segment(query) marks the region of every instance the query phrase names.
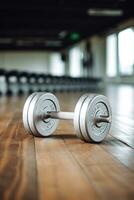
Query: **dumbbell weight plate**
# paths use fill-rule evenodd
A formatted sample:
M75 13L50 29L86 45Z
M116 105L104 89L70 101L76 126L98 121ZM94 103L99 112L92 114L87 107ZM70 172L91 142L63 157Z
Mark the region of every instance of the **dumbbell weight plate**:
M32 100L36 95L38 93L34 92L36 93L32 93L27 99L24 105L23 112L23 123L26 130L31 134L32 134L32 132L29 125L28 120L28 118L29 106Z
M42 94L36 95L32 100L29 107L28 119L30 127L31 131L32 129L32 134L36 136L48 136L52 134L56 129L58 125L59 120L57 119L50 118L44 119L45 113L53 111L60 111L60 108L58 100L53 94L48 93L44 93Z
M99 142L103 140L109 131L111 124L111 123L102 122L97 126L94 121L96 119L94 118L99 118L100 116L104 116L111 117L112 115L111 108L108 100L107 97L106 97L102 95L94 95L96 96L89 95L84 102L81 109L80 116L80 128L83 136L86 141L89 142L93 141L95 142Z
M85 93L87 94L82 95L79 99L76 105L74 113L74 127L77 135L80 139L85 140L85 138L83 137L80 125L81 108L82 108L84 102L89 95L90 95L90 98L92 98L96 95L95 94L91 94Z
M80 114L83 103L87 97L88 95L89 94L85 94L81 96L78 101L75 107L74 114L74 128L78 137L83 140L84 139L81 132L80 127Z

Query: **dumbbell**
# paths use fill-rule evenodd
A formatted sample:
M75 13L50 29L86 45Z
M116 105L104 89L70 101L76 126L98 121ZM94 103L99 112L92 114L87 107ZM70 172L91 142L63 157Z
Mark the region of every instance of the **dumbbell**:
M44 91L44 78L45 78L44 74L38 74L37 77L38 87L38 91Z
M16 70L10 70L12 71L7 71L6 74L7 90L7 94L10 95L18 95L19 93L19 72Z
M32 93L27 99L24 105L23 112L23 123L26 130L31 134L35 136L48 136L52 134L56 129L58 125L59 119L67 120L72 119L74 123L74 127L78 137L88 142L95 141L93 142L98 142L102 141L109 132L112 120L112 114L110 105L108 99L104 95L94 94L85 94L80 97L76 105L74 112L61 112L59 102L56 96L51 93L43 93L40 92L36 93Z
M5 95L7 93L7 89L6 76L6 71L4 69L0 69L0 95Z
M29 85L28 80L29 74L27 72L23 71L19 72L19 94L28 94L29 92Z
M29 93L36 92L38 91L38 87L37 78L37 74L35 73L29 73L28 78L29 89Z

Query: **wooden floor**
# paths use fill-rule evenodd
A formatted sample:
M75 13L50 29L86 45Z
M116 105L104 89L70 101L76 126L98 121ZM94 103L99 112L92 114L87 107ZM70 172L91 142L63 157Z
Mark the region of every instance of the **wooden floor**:
M108 87L102 93L108 96L112 106L113 112L113 120L112 129L108 137L100 144L85 143L76 137L73 127L73 123L70 121L62 121L54 135L48 138L36 138L26 133L22 123L22 110L26 97L13 97L9 98L3 97L0 98L0 199L32 200L37 199L44 200L83 200L87 199L96 200L134 200L134 87L126 86L118 86L114 85ZM64 93L60 94L57 94L61 102L61 109L68 111L72 111L78 99L82 93Z

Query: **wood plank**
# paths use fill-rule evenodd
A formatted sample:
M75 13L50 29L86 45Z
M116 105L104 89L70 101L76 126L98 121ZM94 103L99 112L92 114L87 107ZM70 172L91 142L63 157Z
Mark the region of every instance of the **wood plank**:
M61 137L62 136L55 136L50 138L44 139L35 139L36 151L37 162L38 182L40 198L41 200L46 199L56 199L60 200L64 199L69 200L71 199L76 200L83 199L83 200L91 198L92 200L96 199L100 199L94 188L92 184L85 175L81 169L81 168L67 148L66 145ZM73 136L71 136L71 140L77 139Z
M126 145L112 136L109 136L99 145L113 156L116 158L124 165L132 171L134 172L134 150L130 147L127 145Z
M133 188L134 180L134 174L130 169L132 166L128 168L124 165L124 161L126 165L126 162L117 155L113 157L113 153L110 152L113 151L109 149L109 153L108 150L107 145L103 144L103 149L101 145L84 143L79 141L75 141L70 139L64 138L64 135L63 138L67 146L67 147L72 154L75 159L79 164L81 168L85 174L92 183L96 191L99 196L99 199L115 199L133 199L134 197L134 186ZM122 153L120 150L120 154Z
M116 138L122 141L127 144L131 147L134 148L134 102L134 87L130 85L120 85L116 84L114 85L110 85L106 87L104 93L109 99L111 103L113 116L112 131L112 133L111 134Z
M133 159L134 152L132 152L130 160L131 164L126 161L124 156L121 157L122 149L117 154L111 149L109 147L111 144L111 140L106 140L99 145L85 143L78 139L73 134L73 130L71 133L72 123L68 124L67 129L68 130L70 126L70 132L66 131L66 126L64 121L63 123L57 132L55 136L47 141L44 138L44 142L40 141L36 143L37 148L39 148L40 152L36 151L37 155L37 159L40 164L38 165L39 181L41 183L44 181L43 185L47 185L51 186L53 182L56 182L57 178L53 171L57 174L56 172L62 169L57 169L60 165L64 171L65 169L64 163L61 164L60 155L63 154L65 158L68 157L68 153L64 153L64 148L65 150L64 144L66 147L66 151L70 151L69 152L79 167L81 172L89 181L92 186L92 190L95 190L98 196L95 198L104 199L133 199L134 195L134 190L133 186L134 182L134 175L132 171L130 171L134 169L133 162L132 157ZM56 199L60 198L56 195L56 185L58 188L60 194L63 189L61 188L67 185L66 180L69 176L65 176L65 171L62 175L58 173L58 182L51 192L54 196L49 199ZM66 191L70 190L70 183L66 190L64 190L64 194L63 199L69 199L73 196L67 196ZM43 188L42 188L42 184L38 187L42 189L40 192L41 195L44 191L44 195L50 195L50 193L47 189L46 193ZM85 196L82 198L88 199L88 195L85 191ZM67 163L70 170L72 163L68 162ZM63 147L63 148L59 147L59 139ZM46 162L49 163L49 173L48 172L48 166L46 166ZM81 199L80 194L76 199ZM46 176L50 173L52 177ZM38 157L38 154L42 154L41 157ZM43 157L48 159L43 161ZM64 185L62 180L64 176ZM120 147L123 146L119 143ZM51 156L49 154L51 150ZM79 184L78 180L77 182L78 186ZM42 142L42 147L40 146ZM51 147L49 146L51 142ZM44 175L42 175L44 170ZM63 125L64 127L64 132L63 129ZM42 158L42 162L40 161Z
M8 125L7 128L2 131L0 139L0 195L1 199L37 199L38 194L37 189L36 163L34 144L34 140L32 136L25 134L24 133L24 129L22 125L21 114L19 113L14 113L14 116Z
M0 111L0 199L38 199L42 200L46 199L63 200L77 199L78 200L85 200L89 199L96 200L114 200L118 199L125 200L129 200L134 199L134 150L132 149L134 142L133 125L134 117L134 108L132 104L128 104L128 108L122 111L120 110L124 104L125 99L119 104L124 95L118 88L114 87L107 92L113 107L113 126L111 132L112 136L109 135L102 143L98 144L85 143L76 137L72 121L62 121L54 135L48 138L37 138L27 134L23 127L22 120L22 110L26 97L14 97L8 98L2 97L0 100L1 113ZM82 94L78 92L72 93L56 93L61 103L61 110L72 111L74 108L78 99ZM128 99L131 98L130 102L134 99L129 89L130 94ZM119 97L115 101L115 95ZM116 95L119 93L121 96Z

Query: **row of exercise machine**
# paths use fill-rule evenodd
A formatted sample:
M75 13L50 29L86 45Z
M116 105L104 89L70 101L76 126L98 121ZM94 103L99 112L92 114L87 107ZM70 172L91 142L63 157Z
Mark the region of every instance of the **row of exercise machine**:
M10 70L11 71L8 70L0 69L0 95L14 95L29 94L33 92L40 92L44 91L49 92L71 91L88 91L91 89L97 89L101 83L102 80L99 78L95 78L91 77L89 78L81 77L77 78L66 76L54 76L41 73L42 74L36 73L32 73L24 71Z

